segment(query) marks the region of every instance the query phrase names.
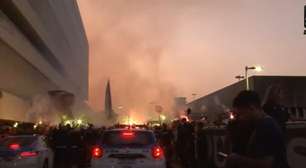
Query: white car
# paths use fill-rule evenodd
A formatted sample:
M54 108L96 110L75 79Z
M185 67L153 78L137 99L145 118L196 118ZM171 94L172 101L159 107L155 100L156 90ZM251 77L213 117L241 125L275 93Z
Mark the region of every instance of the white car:
M92 168L149 168L166 168L166 163L163 150L159 145L158 147L155 136L153 132L148 130L134 129L112 129L104 132L100 141L97 146L93 147L92 152L92 162L91 164Z
M5 138L1 140L0 145L0 167L3 168L52 168L53 158L53 153L51 149L47 145L43 136L35 135L22 135L18 136L10 136Z

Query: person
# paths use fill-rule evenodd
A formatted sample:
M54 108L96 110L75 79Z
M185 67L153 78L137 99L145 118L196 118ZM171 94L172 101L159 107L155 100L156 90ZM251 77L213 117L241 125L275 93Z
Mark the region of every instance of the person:
M269 116L265 113L261 107L260 99L257 93L253 91L241 91L233 101L233 106L236 117L237 122L244 123L251 123L253 126L252 132L248 139L248 143L240 145L246 145L243 149L247 150L243 154L231 153L226 159L226 167L229 168L286 168L290 167L288 166L285 147L285 143L283 138L281 129L277 123ZM244 129L242 126L240 129Z
M165 124L162 124L162 129L160 135L161 135L160 140L161 138L161 145L164 149L165 153L166 161L167 168L169 168L171 167L171 163L173 154L173 142L174 136L172 132L169 128L167 124L163 123Z
M282 130L285 135L286 129L286 122L288 121L289 117L289 115L285 107L281 104L283 97L283 92L280 86L281 85L274 85L269 88L266 100L263 106L264 111L270 116L278 123Z
M226 147L225 151L227 152L231 151L237 154L244 155L245 155L247 150L247 146L249 139L253 132L255 126L254 123L250 122L242 122L236 119L234 119L229 121L226 127Z
M52 140L55 142L53 142L54 150L54 167L59 168L71 168L73 164L72 158L71 143L72 142L71 133L72 127L69 125L63 126L65 125L60 124L59 127L53 134Z
M4 139L8 136L10 135L10 128L7 126L1 126L4 128L0 128L4 130L1 130L0 135L0 141Z
M195 151L196 167L203 167L204 165L208 167L208 165L206 165L207 161L207 144L208 146L207 141L206 134L203 129L204 128L204 124L203 122L199 122L196 124L195 131Z
M92 124L90 124L88 128L85 130L84 131L84 138L85 154L85 165L90 166L90 162L92 158L91 151L92 146L95 145L98 135L96 135L96 131L95 133L94 128Z
M191 124L189 123L188 123L186 118L182 118L181 122L177 128L177 142L176 151L178 154L180 160L184 168L193 168L195 163L194 152L194 130Z

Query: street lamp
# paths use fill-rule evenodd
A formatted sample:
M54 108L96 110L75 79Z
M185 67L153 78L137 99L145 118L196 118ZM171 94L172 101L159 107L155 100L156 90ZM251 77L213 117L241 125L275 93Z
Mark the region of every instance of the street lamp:
M255 70L257 72L261 72L263 70L262 67L258 66L250 66L252 67L246 66L245 68L245 72L246 86L246 90L250 90L249 85L248 74L248 70Z
M15 122L13 126L15 128L17 128L19 124L18 122Z
M235 76L236 80L237 78L239 82L241 80L244 79L244 76L242 75L239 75Z

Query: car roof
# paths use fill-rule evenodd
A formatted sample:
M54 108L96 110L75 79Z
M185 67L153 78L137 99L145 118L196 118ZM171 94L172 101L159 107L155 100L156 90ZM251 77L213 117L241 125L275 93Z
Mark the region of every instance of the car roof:
M148 132L153 133L153 131L145 129L130 128L115 128L113 129L105 130L105 132L109 132L116 131L120 132L121 131L128 131L143 132Z
M44 137L41 135L32 134L28 135L10 135L6 137L9 138L25 138L38 137L36 138L40 137Z

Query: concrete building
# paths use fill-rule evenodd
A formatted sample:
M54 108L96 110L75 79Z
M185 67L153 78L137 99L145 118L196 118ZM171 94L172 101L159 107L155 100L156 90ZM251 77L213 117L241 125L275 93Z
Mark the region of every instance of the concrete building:
M256 91L262 99L262 105L266 102L267 97L272 87L277 86L281 88L282 99L282 103L286 108L291 117L295 120L306 120L306 77L304 76L253 76L249 78L250 89ZM221 119L227 116L223 116L232 110L232 102L236 95L241 91L246 89L246 81L242 80L219 90L188 103L188 107L191 108L193 113L203 114L207 117L209 121L216 121Z
M37 95L45 94L53 90L63 90L73 94L76 98L78 103L87 108L85 102L88 97L88 43L76 0L1 0L0 3L0 98L0 118L24 120L28 111L31 106L32 99Z

